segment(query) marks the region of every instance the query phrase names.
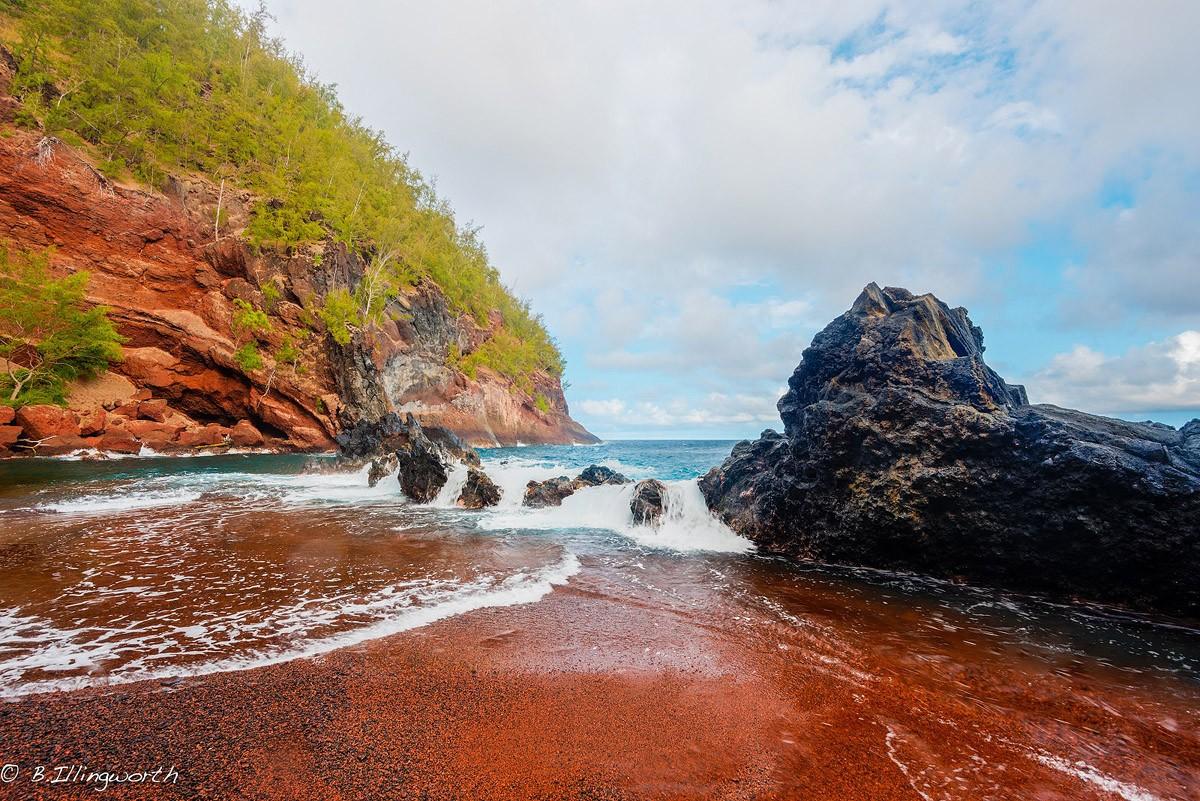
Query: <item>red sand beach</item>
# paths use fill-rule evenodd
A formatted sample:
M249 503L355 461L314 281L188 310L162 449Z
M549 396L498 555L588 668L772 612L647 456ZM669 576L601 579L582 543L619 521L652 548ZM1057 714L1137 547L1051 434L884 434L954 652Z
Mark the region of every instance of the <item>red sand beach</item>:
M33 696L0 704L1 762L18 765L22 773L0 788L2 798L527 799L723 798L728 799L1181 799L1200 798L1200 694L1194 684L1070 657L1049 660L969 633L949 613L937 616L945 633L934 636L915 614L847 593L838 598L775 573L712 572L713 589L680 590L668 580L689 566L685 559L647 558L627 573L585 558L582 571L538 603L479 611L319 657L244 671ZM171 782L113 783L100 795L88 772L150 771L165 766L178 772ZM775 609L753 614L731 585L770 592ZM85 766L57 784L30 782L35 767Z

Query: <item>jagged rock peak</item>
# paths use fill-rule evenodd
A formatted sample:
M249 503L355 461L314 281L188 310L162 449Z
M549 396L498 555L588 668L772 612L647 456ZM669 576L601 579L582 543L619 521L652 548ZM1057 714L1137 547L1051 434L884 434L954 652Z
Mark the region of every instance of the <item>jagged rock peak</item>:
M919 387L933 398L955 403L967 403L983 411L1020 406L1027 402L1023 387L1009 385L985 363L982 330L971 322L965 307L951 308L931 294L915 295L904 288L886 287L871 283L864 288L850 309L827 326L814 339L788 383L789 389L777 405L789 436L803 423L803 408L815 402L864 393L876 393L890 386Z

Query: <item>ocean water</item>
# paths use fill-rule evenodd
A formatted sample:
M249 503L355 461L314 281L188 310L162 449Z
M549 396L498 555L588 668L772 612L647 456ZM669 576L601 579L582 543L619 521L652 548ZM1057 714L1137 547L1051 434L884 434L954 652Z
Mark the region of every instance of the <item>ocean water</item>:
M369 488L364 470L344 470L333 458L255 455L89 461L49 460L0 462L0 697L242 669L311 656L485 608L538 602L555 591L567 591L583 570L603 572L616 597L627 591L641 603L685 603L683 609L719 608L792 627L826 626L825 645L848 653L870 638L918 638L923 648L957 631L1011 650L1015 665L1034 657L1044 669L1069 659L1137 675L1168 675L1184 682L1200 681L1200 637L1184 623L1055 604L905 575L800 564L763 554L707 513L695 479L728 455L732 441L620 442L583 447L522 447L481 451L485 469L503 490L501 505L484 511L463 511L452 504L466 470L456 469L445 492L428 505L409 503L392 476ZM634 526L629 511L630 485L580 490L558 507L534 510L520 505L526 482L576 473L590 464L606 465L634 479L657 477L668 485L667 515L659 527Z
M458 466L440 496L428 505L409 504L392 476L369 488L365 470L344 470L334 458L266 455L0 462L0 697L241 669L317 654L485 607L536 602L580 570L580 555L638 547L673 552L747 553L753 547L707 515L694 478L727 455L731 442L617 442L588 447L531 447L483 451L484 468L504 489L500 507L472 513L453 506L467 471ZM633 527L628 509L631 486L588 489L558 509L532 510L520 506L527 481L577 473L592 463L604 464L635 478L658 476L670 486L669 512L660 528Z

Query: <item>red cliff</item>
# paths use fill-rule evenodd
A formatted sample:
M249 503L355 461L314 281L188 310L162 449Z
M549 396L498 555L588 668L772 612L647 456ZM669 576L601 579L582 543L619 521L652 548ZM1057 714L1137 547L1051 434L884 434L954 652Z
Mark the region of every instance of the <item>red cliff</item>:
M364 272L363 256L330 241L287 252L259 251L238 238L253 198L197 177L172 178L163 192L114 184L100 175L80 153L62 143L12 127L4 101L4 66L0 64L0 239L22 248L55 248L51 266L60 271L90 271L89 300L107 306L126 342L124 361L113 368L114 375L75 389L70 401L78 419L106 409L113 423L92 428L90 446L106 435L110 444L130 448L129 440L171 448L232 442L240 426L240 443L304 450L328 450L341 427L391 411L411 412L424 423L445 426L475 445L589 442L595 438L570 417L558 377L535 373L532 393L518 389L510 380L482 368L474 381L450 363L451 348L468 354L494 331L452 311L437 284L424 280L389 304L383 324L343 346L336 344L304 308L305 300L336 285L352 285ZM232 322L237 298L270 312L262 369L242 370L234 356L239 344ZM287 341L295 344L301 356L292 364L277 364L270 355ZM135 408L138 398L165 400L163 413L149 420ZM218 201L222 209L222 230L213 229ZM59 443L79 444L80 433L73 432Z

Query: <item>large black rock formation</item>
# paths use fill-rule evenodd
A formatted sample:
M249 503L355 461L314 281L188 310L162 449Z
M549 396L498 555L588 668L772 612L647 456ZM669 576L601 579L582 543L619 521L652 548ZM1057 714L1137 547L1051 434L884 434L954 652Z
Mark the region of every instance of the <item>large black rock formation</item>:
M479 470L480 460L477 453L450 431L440 427L422 427L411 413L402 419L393 411L374 421L362 422L337 436L336 441L345 459L356 460L373 458L367 480L372 487L395 470L404 495L419 503L427 503L433 500L448 480L450 464L461 461L478 473L490 486L495 487ZM468 502L485 505L490 493L477 476L471 486L472 497Z
M700 481L708 505L734 529L765 548L819 561L901 569L1195 616L1200 615L1200 419L1178 430L1155 423L1136 424L1046 405L1029 405L1023 388L1007 384L983 361L983 337L962 308L951 309L934 297L870 284L848 311L814 337L778 406L786 430L737 444L729 458Z

